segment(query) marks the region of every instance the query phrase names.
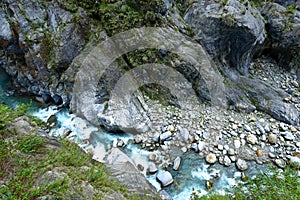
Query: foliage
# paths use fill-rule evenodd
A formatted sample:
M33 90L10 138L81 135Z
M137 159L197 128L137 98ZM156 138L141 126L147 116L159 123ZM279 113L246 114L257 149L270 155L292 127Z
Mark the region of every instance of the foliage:
M137 28L143 26L155 26L156 24L160 24L160 18L158 13L156 13L156 9L160 6L162 1L158 0L154 0L150 1L146 0L142 1L130 1L132 0L124 1L102 0L103 1L85 0L80 1L66 0L60 1L68 10L73 11L77 11L81 7L88 11L89 15L93 18L99 20L104 29L107 33L110 36L120 32L128 30L132 28Z
M281 174L278 170L272 169L262 172L253 179L249 179L244 183L239 185L231 190L231 194L228 194L225 196L214 194L208 195L210 196L205 196L199 197L196 193L192 195L192 199L197 200L204 200L208 199L212 200L217 199L225 199L223 200L232 199L240 200L247 199L270 199L274 200L287 199L296 200L300 198L300 185L298 173L298 169L295 169L288 167Z

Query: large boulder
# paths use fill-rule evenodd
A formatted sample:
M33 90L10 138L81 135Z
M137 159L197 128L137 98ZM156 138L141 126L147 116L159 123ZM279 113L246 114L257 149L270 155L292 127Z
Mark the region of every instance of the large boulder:
M59 81L61 75L68 67L72 61L79 53L87 43L92 24L85 11L80 9L72 13L63 8L59 1L39 1L33 0L29 1L25 0L5 0L1 2L0 9L0 62L5 64L2 66L9 75L13 77L14 85L21 88L23 92L27 92L39 95L46 93L63 95L63 91L58 91L62 84ZM1 54L3 50L5 54Z
M141 197L153 199L153 198L157 197L155 193L155 188L149 183L145 177L138 169L130 158L120 150L117 148L113 148L108 156L107 155L106 161L106 165L108 169L111 173L111 177L115 178L117 181L126 186L127 186L129 192L132 193L139 195Z
M278 62L281 67L288 69L292 69L297 70L298 67L299 69L300 59L300 12L297 8L293 7L285 7L276 3L268 2L260 9L262 14L266 19L266 29L268 34L268 38L264 45L264 50L262 54L272 57Z
M195 39L204 45L209 54L216 60L238 70L241 74L246 74L252 57L260 45L264 42L266 35L264 20L259 11L251 6L249 2L243 3L236 0L230 0L225 4L219 3L219 4L212 1L201 0L192 4L185 14L185 20L191 27L195 35Z

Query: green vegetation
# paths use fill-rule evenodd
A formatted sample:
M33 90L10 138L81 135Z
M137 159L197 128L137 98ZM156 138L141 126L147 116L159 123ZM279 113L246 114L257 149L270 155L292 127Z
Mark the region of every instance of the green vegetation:
M279 200L283 199L296 200L300 198L300 185L298 173L298 169L291 168L287 168L281 173L272 168L269 173L263 172L253 179L249 179L245 182L234 188L230 192L233 194L224 196L213 194L209 196L200 197L196 195L196 193L192 195L192 199L197 200L207 200L205 199L214 200L225 200L234 199L238 200L251 199L260 199Z
M94 19L99 20L102 26L109 36L113 35L120 32L128 30L132 28L137 28L143 26L152 26L161 25L161 19L157 11L161 10L162 4L163 2L158 0L148 1L149 0L134 1L130 0L126 1L104 0L100 1L88 0L77 1L71 0L60 0L61 4L67 9L73 12L77 11L80 7L86 10L90 16Z
M92 160L92 156L83 152L76 144L64 139L53 142L53 139L36 135L36 132L20 134L15 133L9 126L19 117L30 120L30 124L37 124L32 118L25 116L28 105L22 105L14 110L0 103L0 117L1 121L0 136L0 199L17 199L30 200L39 197L49 195L58 199L72 199L80 197L84 194L89 195L95 199L102 199L104 194L115 192L119 192L129 199L136 199L136 196L129 196L126 192L126 188L115 181L109 178L109 174L101 163L96 162ZM94 190L88 189L87 184L93 186Z

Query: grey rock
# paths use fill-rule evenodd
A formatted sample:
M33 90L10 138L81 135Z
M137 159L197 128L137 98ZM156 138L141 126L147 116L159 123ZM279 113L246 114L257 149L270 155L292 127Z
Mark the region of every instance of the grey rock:
M142 197L151 196L151 198L154 198L155 194L155 190L153 186L147 181L144 175L140 173L140 172L129 157L120 150L117 148L113 148L106 158L106 164L107 168L110 172L112 177L114 178L123 185L124 185L132 192Z
M10 25L6 18L5 19L5 14L1 12L3 10L0 10L0 25L1 23L0 28L0 41L8 41L12 40L13 35L12 33L12 29L11 31Z
M181 163L181 158L180 157L176 157L176 158L173 163L173 169L176 171L178 171L180 167Z
M246 139L249 144L257 144L258 142L258 140L256 136L252 134L248 134L250 135L247 135Z
M245 124L244 126L244 130L249 131L247 132L251 132L252 131L249 125Z
M231 164L231 159L227 156L225 156L223 162L225 166L230 166Z
M171 139L172 135L173 134L169 131L168 131L166 132L165 132L161 134L160 135L160 141L163 142L167 140Z
M289 132L285 132L284 131L283 136L286 140L292 141L295 140L295 135L294 137L293 133Z
M180 126L179 131L179 135L181 139L185 142L187 142L188 141L190 136L189 131L185 128L181 128Z
M169 186L169 185L173 183L173 181L174 181L172 176L170 172L166 171L159 171L156 177L159 182L160 182L163 187Z
M300 166L300 158L295 156L292 156L289 161L289 162L292 167L299 168Z
M285 168L286 166L286 162L282 159L275 159L274 162L277 166L281 168Z
M155 164L151 162L150 164L149 162L148 168L148 172L151 174L153 174L157 172L158 170L158 169Z
M246 161L241 159L239 159L236 161L236 165L239 170L244 171L248 169L248 166Z
M197 143L192 143L191 145L191 149L195 151L196 152L200 151L199 150L198 145Z
M228 155L232 156L236 154L235 153L234 149L230 148L228 150Z
M242 73L246 73L250 62L250 59L257 44L262 44L265 39L265 29L263 17L261 15L257 10L248 5L247 7L243 4L236 0L229 0L224 7L220 4L210 3L203 1L194 2L188 10L184 18L196 34L196 39L200 40L204 45L212 57L216 59L219 58L224 58L232 67L236 67Z

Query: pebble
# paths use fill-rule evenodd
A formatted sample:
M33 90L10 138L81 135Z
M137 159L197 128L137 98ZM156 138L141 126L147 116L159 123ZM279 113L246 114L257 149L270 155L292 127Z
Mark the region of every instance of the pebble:
M180 137L183 141L187 142L188 141L190 136L189 131L185 128L179 128L179 131Z
M248 166L246 161L242 159L238 159L236 162L236 166L239 170L244 171L248 169Z
M290 165L295 168L299 168L300 166L300 158L298 157L292 156L289 161Z
M123 147L125 144L123 140L119 140L117 143L117 147Z
M181 150L184 154L185 153L187 152L187 148L186 147L182 147Z
M230 166L231 164L231 159L227 156L225 156L223 162L225 166Z
M270 128L268 124L267 123L264 127L265 132L269 133L270 132Z
M293 126L291 126L290 129L291 132L297 132L297 129Z
M251 129L249 125L245 124L244 126L244 130L247 130L245 131L251 132Z
M218 150L222 151L224 149L223 145L219 144L218 146Z
M282 131L287 131L288 129L288 128L284 123L280 123L279 125L279 129Z
M206 162L210 164L213 164L217 162L217 158L215 154L212 153L208 154L205 158Z
M228 155L232 156L236 154L235 153L234 149L230 148L228 150Z
M258 140L256 136L252 134L249 134L246 138L247 142L250 144L254 144L258 143Z
M240 140L234 140L234 147L237 149L241 147L241 143Z
M275 134L269 134L268 139L269 143L274 144L276 144L277 140L277 135Z
M210 137L210 133L206 132L203 132L202 138L203 137L205 139L209 139Z
M296 145L299 149L300 147L300 142L297 142Z
M196 152L198 152L199 151L198 146L198 144L196 143L192 143L191 145L191 149L195 151Z
M263 155L263 151L261 150L256 150L256 154L259 158L260 157Z
M171 138L172 136L172 135L171 131L167 131L167 132L160 134L160 141L162 141L162 142L167 140Z
M198 144L198 149L199 151L203 151L206 145L206 143L202 141L199 141Z
M167 129L169 130L167 131L174 132L175 131L175 127L173 125L169 125Z
M283 137L287 140L294 140L295 138L295 136L290 132L285 132Z
M282 159L275 159L274 163L279 167L281 168L285 168L286 164L286 162Z
M176 171L178 171L181 164L181 158L180 157L176 157L173 164L173 169Z
M230 158L232 162L235 162L236 161L236 157L234 156L233 156L228 157Z

